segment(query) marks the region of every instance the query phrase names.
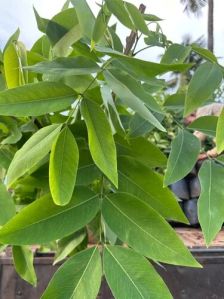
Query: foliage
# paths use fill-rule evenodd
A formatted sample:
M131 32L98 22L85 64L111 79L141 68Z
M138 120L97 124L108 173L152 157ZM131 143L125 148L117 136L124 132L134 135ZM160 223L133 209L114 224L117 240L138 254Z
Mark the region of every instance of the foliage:
M56 242L58 248L55 263L69 257L53 277L42 298L96 298L100 286L101 276L105 275L115 298L172 298L171 294L150 262L162 262L184 266L201 267L178 237L168 221L187 222L175 196L167 186L185 176L192 168L200 151L199 141L192 135L192 130L196 129L217 137L219 153L223 150L223 112L220 117L201 119L186 128L178 120L210 100L222 81L223 70L212 53L203 48L173 44L161 33L160 18L148 13L142 14L132 4L119 0L105 0L96 18L84 0L66 1L62 10L50 20L44 19L35 11L38 27L44 34L28 51L18 39L19 31L10 38L3 52L1 63L0 120L0 165L1 169L0 226L0 244L12 245L15 267L22 278L35 285L36 278L32 264L33 258L29 245ZM206 242L210 244L224 221L222 207L223 197L222 186L223 164L216 161L205 161L200 172L202 191L199 202L199 215ZM183 86L175 93L171 92L169 84L159 76L169 72L185 73L195 66L188 60L193 51L204 60L191 79L189 86ZM142 35L147 47L160 46L165 49L160 63L145 61L135 57L136 44ZM109 21L112 15L136 35L130 51L125 55L125 48L116 32L116 25L111 25ZM171 142L171 152L168 158L161 149L166 150L167 144L159 144L158 135ZM151 27L155 22L158 26L154 32ZM178 125L178 130L172 128L174 122ZM96 244L91 244L93 238Z

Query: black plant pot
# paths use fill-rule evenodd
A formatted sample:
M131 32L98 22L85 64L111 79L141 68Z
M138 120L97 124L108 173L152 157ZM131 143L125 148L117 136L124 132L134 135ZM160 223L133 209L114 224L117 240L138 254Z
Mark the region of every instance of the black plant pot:
M200 248L192 250L192 252L199 262L203 265L203 269L197 269L184 267L180 267L168 265L163 265L164 269L158 265L154 265L167 284L174 298L175 299L224 299L224 248L210 249ZM58 266L52 266L53 261L53 257L42 257L36 257L34 262L38 280L38 284L37 288L34 288L20 278L16 273L14 269L12 259L8 257L0 257L0 299L39 299L47 285L54 272L57 270ZM98 299L114 299L105 281L103 281Z

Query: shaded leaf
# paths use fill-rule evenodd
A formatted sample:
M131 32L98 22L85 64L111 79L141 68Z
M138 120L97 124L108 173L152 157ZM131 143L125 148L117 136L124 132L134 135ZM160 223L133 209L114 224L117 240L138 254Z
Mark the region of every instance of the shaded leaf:
M7 221L11 219L16 213L16 209L12 198L10 194L7 190L4 184L1 181L0 186L0 226L4 225Z
M186 116L195 110L211 98L214 92L220 84L222 79L222 73L221 69L217 64L206 62L199 66L191 80L188 89L186 97L185 104L184 116Z
M207 245L209 245L215 237L221 228L224 221L224 193L223 186L224 168L212 161L208 160L203 163L203 164L199 172L199 178L201 186L201 192L198 203L198 214L199 220L205 239Z
M161 63L166 64L171 64L184 63L184 62L189 55L191 51L191 46L185 46L178 44L174 44L170 45L163 56L161 60Z
M37 279L33 264L33 254L31 250L28 246L13 246L12 250L13 254L13 258L14 264L16 271L20 276L23 279L34 286L36 286L37 282Z
M178 134L172 142L171 145L171 151L168 160L167 164L167 168L164 179L164 186L169 185L179 180L185 176L191 171L194 166L200 151L200 142L197 137L190 133L184 130L179 130Z
M179 221L184 223L188 223L188 222L179 205L175 197L168 187L163 188L163 177L142 164L131 158L125 157L120 157L118 161L119 181L119 191L128 193L134 195L148 204L165 218L174 220Z
M216 135L216 141L217 151L219 155L224 149L224 109L222 109L222 111L218 118L217 124Z
M203 116L198 118L189 125L188 128L189 128L200 131L201 132L212 137L215 137L216 133L216 129L218 120L218 117L216 116L210 115L208 116Z

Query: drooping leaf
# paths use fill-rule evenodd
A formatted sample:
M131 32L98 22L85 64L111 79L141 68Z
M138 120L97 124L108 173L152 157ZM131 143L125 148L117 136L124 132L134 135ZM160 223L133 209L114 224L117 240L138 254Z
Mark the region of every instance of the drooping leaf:
M116 143L119 157L121 155L130 156L141 162L142 164L147 166L150 167L162 167L166 165L167 161L167 159L163 152L160 151L160 149L150 142L144 138L143 137L133 138L129 139L128 141L118 136L117 135L115 139Z
M82 35L87 37L91 40L92 35L92 31L94 27L95 22L95 18L86 0L71 0L71 2L73 5L75 9L80 27L80 28Z
M49 173L49 183L52 197L56 205L64 205L68 204L71 199L75 185L79 159L79 152L77 144L75 139L68 127L65 127L60 133L57 138L52 147L50 156Z
M65 206L58 206L54 204L50 195L45 195L23 209L5 225L3 227L0 231L0 242L4 244L23 245L27 245L41 243L45 243L62 238L82 228L93 219L99 209L98 196L88 189L83 187L77 187L73 196L69 204Z
M174 44L170 45L163 56L161 60L161 63L166 64L177 64L184 63L184 62L190 53L191 51L191 46L185 46L178 44Z
M215 55L210 51L207 49L199 47L197 44L192 44L191 46L193 51L195 52L207 60L214 63L217 63L217 59Z
M188 89L186 97L185 104L184 116L186 116L195 110L211 98L214 92L218 87L221 82L222 78L222 73L221 69L218 65L214 63L206 62L199 66L191 80Z
M15 153L15 151L14 147L13 147L9 145L3 145L1 146L0 147L0 166L5 169L7 170L12 160Z
M37 279L33 264L33 254L31 250L28 246L13 246L12 248L14 265L17 273L21 276L20 277L26 281L34 286L36 286L37 282Z
M103 262L106 279L116 299L127 299L131 298L140 299L149 299L147 298L160 299L162 298L167 299L171 299L172 297L167 287L161 278L154 269L153 267L144 257L132 250L127 248L123 248L119 246L110 246L106 245L104 251Z
M115 143L112 134L111 129L108 122L105 114L101 108L97 104L90 100L84 99L81 104L81 112L84 119L86 123L88 131L89 147L93 159L96 164L105 175L110 179L112 183L116 186L118 185L117 164Z
M216 135L216 141L217 151L219 155L224 149L224 109L222 109L222 111L218 118L217 124Z
M199 172L199 178L201 186L201 192L198 203L198 214L199 220L205 239L207 245L209 245L215 237L221 228L224 221L224 195L223 184L224 168L212 161L208 160L203 163L203 164Z
M10 186L20 177L27 173L27 172L41 161L49 152L51 148L53 143L60 131L62 125L55 124L48 126L41 129L32 136L16 153L9 167L7 174L7 185Z
M107 5L103 5L99 11L94 25L92 36L92 40L94 43L98 43L104 35L106 31L109 20L110 20L111 14L108 10L106 6Z
M198 118L189 125L188 127L194 130L197 130L203 133L212 137L215 137L216 133L216 129L218 120L218 117L216 116L210 115L208 116L202 116Z
M98 72L100 69L97 64L93 61L82 56L77 56L79 57L74 57L58 58L52 61L44 61L32 66L28 66L26 69L33 71L37 73L44 73L51 74L60 75L60 77L76 75L87 75L89 74Z
M179 205L175 197L168 187L163 188L163 177L137 161L131 158L125 157L120 157L118 161L119 183L119 191L128 193L134 195L148 204L159 213L164 217L168 219L188 223L188 222Z
M190 133L185 130L180 130L178 134L172 142L171 145L171 151L168 160L167 164L167 168L164 179L164 186L167 186L179 180L188 174L193 168L199 154L200 150L200 142L197 137Z
M65 262L54 275L47 288L41 297L41 299L50 299L54 298L61 299L95 299L99 291L101 280L102 272L101 259L99 251L97 247L94 247L80 252Z
M74 102L76 94L74 90L65 85L61 83L53 82L41 82L37 83L34 83L11 89L0 92L0 114L10 116L37 116L45 114L50 112L54 112L67 109L70 105Z
M10 195L10 194L6 189L5 185L1 182L0 185L0 226L4 225L4 224L14 216L16 212L15 206L12 198Z
M121 73L117 71L105 71L104 74L106 80L108 84L115 93L118 96L124 101L126 105L127 105L137 113L143 118L149 122L162 131L166 130L154 116L146 106L145 103L147 100L147 95L144 91L140 84L129 76L125 74L121 74Z
M149 30L146 24L142 13L138 10L136 6L128 2L125 2L125 6L131 18L132 22L133 22L136 29L138 30L142 33L146 35L150 34L149 33Z
M127 9L126 9L124 4L122 0L105 0L105 2L107 6L111 13L115 15L120 22L125 26L133 30L135 30L135 27L130 17Z
M113 60L113 64L119 69L123 69L129 74L135 78L139 80L145 81L150 80L151 82L152 77L165 73L170 71L183 72L187 70L191 67L192 67L192 64L164 64L156 63L135 58L126 56L123 54L110 48L109 48L97 46L95 48L97 52L103 53L112 57L116 57L117 58Z
M86 231L82 229L82 230L76 232L58 241L57 247L57 251L55 255L54 265L59 262L66 258L74 249L82 243L86 236Z
M117 193L104 198L102 206L102 211L104 219L113 232L117 235L119 239L131 246L135 250L144 255L154 260L171 264L198 267L199 265L178 237L174 231L164 219L157 212L142 201L130 194L126 193Z
M61 57L65 57L69 55L72 49L71 50L71 46L77 42L82 38L82 34L80 29L80 25L78 24L73 27L57 41L53 48L53 53L58 57L63 56Z

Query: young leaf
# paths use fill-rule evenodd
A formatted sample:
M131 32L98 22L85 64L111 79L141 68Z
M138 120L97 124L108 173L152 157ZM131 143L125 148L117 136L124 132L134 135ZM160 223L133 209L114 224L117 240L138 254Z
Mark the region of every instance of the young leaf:
M212 161L208 160L203 163L203 164L199 172L199 178L201 186L201 192L198 203L198 214L199 220L205 239L207 246L211 243L214 238L221 228L224 221L224 193L223 186L224 168Z
M92 37L92 39L94 43L98 43L104 35L105 31L106 31L109 20L110 20L111 14L108 10L106 6L102 6L97 16L93 30Z
M45 114L50 112L54 112L62 110L67 108L74 102L76 94L74 90L63 84L58 82L40 82L38 83L34 83L11 89L0 92L0 114L3 115L23 117L24 116L37 116Z
M3 64L4 62L4 69L5 77L8 89L9 88L13 88L21 85L21 75L20 64L17 49L16 51L16 46L15 44L11 42L5 50L4 54L3 58L4 56Z
M11 219L16 213L15 205L14 204L13 200L10 195L6 189L5 185L1 182L0 183L0 226L4 225L7 221Z
M105 0L105 2L107 6L111 13L115 15L120 22L125 26L131 29L131 30L135 30L135 27L130 17L127 9L126 9L124 4L122 0Z
M150 263L142 256L134 251L130 249L117 246L110 246L106 245L104 250L103 261L104 268L106 279L116 299L132 298L137 299L146 299L150 298L157 299L171 299L172 297L166 285Z
M145 22L143 15L137 8L136 6L128 2L125 2L125 6L128 11L129 14L131 19L134 24L135 28L141 32L142 33L146 35L150 34L149 33L149 30Z
M95 18L86 0L71 0L71 2L73 5L75 9L80 27L81 32L83 36L85 36L91 40L92 35L92 31L94 27L95 22Z
M82 229L58 241L56 254L55 255L54 265L59 262L66 258L71 252L81 244L86 237L86 231L83 229Z
M115 144L109 124L105 114L101 108L97 104L90 100L84 99L81 104L81 112L84 119L86 123L88 131L89 145L90 151L94 161L103 173L110 179L113 184L117 187L118 183L117 166L116 149Z
M140 115L143 118L149 122L162 131L165 131L165 129L145 105L145 96L147 99L147 94L141 89L141 85L136 81L129 76L125 74L121 74L120 72L113 70L109 71L104 71L104 75L106 80L108 84L111 88L125 103L127 105L134 111Z
M224 149L224 109L222 109L222 111L220 115L219 116L217 124L216 135L216 141L217 151L219 155Z
M53 143L60 131L62 125L54 124L43 128L36 132L16 153L9 167L7 174L7 185L10 186L20 177L27 173L27 172L41 161L50 151Z
M90 299L94 299L96 298L100 288L102 272L101 259L99 251L97 247L94 247L80 252L66 261L59 269L54 275L47 288L41 297L41 299L50 299L54 298L61 299L82 299L86 298Z
M36 286L37 282L37 279L33 264L33 254L31 250L28 246L13 246L12 250L13 254L13 258L14 264L16 271L20 276L23 279L34 286Z
M119 239L131 246L135 250L144 255L154 260L171 264L187 266L198 267L199 265L167 222L157 212L142 201L130 194L126 193L117 193L104 198L102 206L102 211L104 219L113 232L117 235Z
M128 141L118 136L117 135L115 139L119 156L124 155L130 156L134 158L139 161L146 166L151 168L156 167L162 167L166 165L167 161L167 159L163 152L156 146L144 138L143 137L133 138L129 139Z
M217 116L209 115L207 116L203 116L198 118L191 123L188 127L189 128L199 131L209 136L214 137L216 136L216 130L217 126L218 118Z
M131 158L127 157L120 157L118 161L119 183L119 191L128 193L134 195L148 204L165 218L174 220L186 223L188 222L179 205L175 197L168 187L163 188L163 177L158 174L154 172L149 168L145 166L137 161Z
M78 56L74 57L58 58L52 61L44 61L39 63L35 65L26 67L27 70L33 71L37 73L44 73L51 74L60 75L60 77L76 75L84 75L98 72L100 69L96 63L92 60L89 59L82 56Z
M178 134L172 142L171 145L171 151L168 160L167 164L167 168L164 179L164 186L167 186L179 180L188 174L193 168L199 154L200 150L200 142L197 137L190 133L185 130L180 130Z
M56 205L64 205L68 204L71 199L75 185L79 159L79 152L77 144L75 139L68 127L65 127L60 133L57 138L52 147L50 156L49 173L49 183L52 197Z
M217 89L221 82L222 78L222 73L221 69L218 65L214 63L206 62L199 66L191 80L189 84L189 85L186 97L185 104L184 116L186 116L195 110L203 104L212 97L213 92Z
M191 46L185 46L177 44L174 44L170 45L163 56L161 60L161 63L166 64L171 64L184 63L184 62L190 53L191 51Z
M65 206L58 206L54 204L50 195L45 195L32 203L23 209L0 230L0 242L4 244L23 245L27 245L41 243L45 243L62 238L82 228L94 218L99 209L98 196L88 189L81 187L77 187L69 204Z

